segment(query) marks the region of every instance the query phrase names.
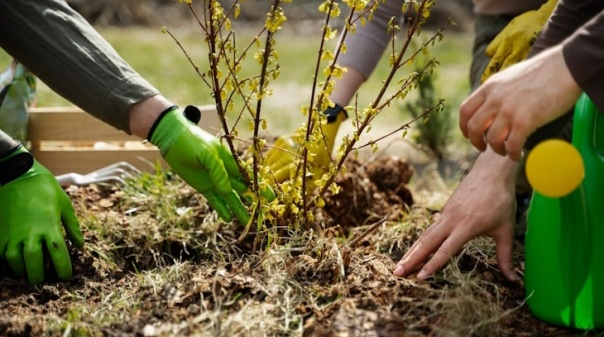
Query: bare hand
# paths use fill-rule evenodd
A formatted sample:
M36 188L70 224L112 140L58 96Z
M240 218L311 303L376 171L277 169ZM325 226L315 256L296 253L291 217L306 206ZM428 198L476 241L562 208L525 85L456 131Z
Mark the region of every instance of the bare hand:
M461 183L445 205L442 213L433 224L429 226L398 263L394 273L398 276L404 277L408 275L432 255L428 262L423 266L417 277L421 279L426 278L448 263L451 258L459 253L465 243L480 235L484 235L494 238L496 245L496 253L499 268L508 280L518 280L513 270L512 251L514 235L514 218L516 206L514 191L515 176L518 164L508 159L489 151L481 154L472 170Z
M522 150L528 136L538 128L552 121L569 110L580 96L581 90L570 73L565 63L561 46L551 48L532 58L512 66L492 76L462 103L460 111L460 126L463 133L478 150L484 151L488 143L497 154L509 155L511 159L518 161L522 158Z

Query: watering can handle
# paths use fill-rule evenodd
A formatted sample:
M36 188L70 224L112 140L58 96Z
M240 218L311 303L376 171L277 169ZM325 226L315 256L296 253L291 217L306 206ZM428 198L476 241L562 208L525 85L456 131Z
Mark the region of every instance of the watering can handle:
M573 125L573 145L582 153L583 157L597 158L598 154L596 151L598 147L599 132L604 132L604 116L597 108L591 99L585 94L583 93L575 105ZM598 149L603 151L603 148Z

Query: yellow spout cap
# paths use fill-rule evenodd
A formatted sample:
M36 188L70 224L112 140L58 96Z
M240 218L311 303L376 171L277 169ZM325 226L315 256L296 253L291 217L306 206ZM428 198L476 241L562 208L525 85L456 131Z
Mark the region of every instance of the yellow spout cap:
M582 182L585 174L584 163L581 155L575 147L569 143L565 141L557 139L551 139L540 143L529 153L526 162L526 172L527 178L533 189L544 196L556 198L567 195L574 191Z

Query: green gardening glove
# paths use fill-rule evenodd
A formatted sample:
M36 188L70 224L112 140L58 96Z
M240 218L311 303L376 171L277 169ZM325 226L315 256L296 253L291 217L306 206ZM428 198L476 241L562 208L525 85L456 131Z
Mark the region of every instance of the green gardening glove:
M487 56L491 59L481 78L482 83L492 75L526 58L531 48L546 22L557 4L557 0L549 0L537 10L528 11L512 19L508 25L498 34L488 46L486 50Z
M35 284L45 280L44 259L43 252L45 248L49 254L59 279L66 280L72 276L72 267L69 253L63 235L62 224L70 241L77 247L83 247L84 239L70 199L50 172L36 161L30 155L20 144L7 155L0 159L0 257L5 259L16 275L27 276L30 283Z
M151 143L158 147L163 158L180 177L199 192L203 194L213 208L224 221L231 221L233 215L244 225L250 221L250 215L239 196L248 192L248 187L230 150L216 137L204 131L194 123L186 118L182 111L176 107L172 107L164 112L149 133L149 139ZM187 107L187 117L190 112L195 107Z

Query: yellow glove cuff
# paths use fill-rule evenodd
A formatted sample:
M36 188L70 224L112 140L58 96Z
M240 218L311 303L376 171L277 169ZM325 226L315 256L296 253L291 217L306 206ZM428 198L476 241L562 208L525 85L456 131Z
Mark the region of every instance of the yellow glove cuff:
M340 121L340 122L348 118L348 115L345 109L340 105L336 103L332 106L334 107L329 107L323 112L326 116L327 118L327 122L330 123L336 122L338 119L338 114L339 116L341 112L343 116L343 117Z

